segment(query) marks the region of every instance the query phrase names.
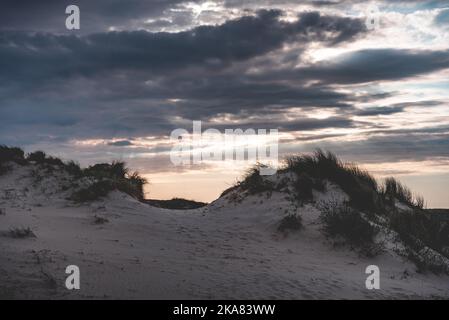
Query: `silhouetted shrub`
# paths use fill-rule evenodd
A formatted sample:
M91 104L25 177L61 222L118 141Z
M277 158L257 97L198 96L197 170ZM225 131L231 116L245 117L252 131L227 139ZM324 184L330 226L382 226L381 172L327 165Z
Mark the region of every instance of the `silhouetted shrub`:
M122 178L102 178L94 183L88 187L81 189L77 191L72 194L71 199L76 202L85 202L94 201L106 196L113 190L118 190L134 197L140 200L144 200L144 186L147 182L147 180L139 175L137 172L135 172Z
M155 207L176 210L188 210L195 209L203 207L207 205L207 203L184 199L182 198L176 198L176 197L169 200L162 200L148 199L144 200L144 202L150 205Z
M248 194L254 194L261 193L267 191L271 192L274 188L274 184L270 181L267 181L260 173L260 166L256 166L249 169L244 176L243 180L236 184L245 190L248 190Z
M47 156L45 152L41 151L34 151L36 152L29 153L27 156L27 160L30 161L34 162L38 164L44 164L52 166L64 166L64 164L62 160L56 157L51 156Z
M0 163L11 162L15 162L21 164L25 164L26 162L24 156L24 152L22 149L15 147L9 147L4 145L0 145Z
M148 183L146 179L140 176L138 172L131 173L124 162L119 162L115 161L110 164L106 163L97 164L89 167L83 170L75 162L70 162L65 165L67 171L73 174L88 177L94 178L98 181L87 188L82 189L74 193L71 198L75 201L80 202L84 202L96 200L107 195L111 190L118 190L128 194L140 200L144 200L144 185Z
M82 203L83 202L88 202L97 200L108 195L112 191L116 189L115 185L112 181L108 180L102 180L94 183L88 187L79 190L73 193L71 197L71 200Z
M293 214L289 215L288 215L283 218L278 226L278 231L283 232L290 230L294 231L299 230L303 227L302 223L302 219L300 215Z
M91 176L100 179L102 178L117 179L125 178L129 171L126 167L124 162L113 161L111 164L107 163L96 164L85 169L83 173L86 176Z
M27 159L28 161L32 161L40 164L44 163L46 158L46 153L42 151L34 151L36 152L32 152L27 155Z
M81 177L83 174L83 172L79 164L73 161L66 162L64 166L66 171L70 174L76 177Z
M95 216L94 219L93 223L96 224L104 224L109 222L109 220L105 218L99 216Z
M408 205L412 207L423 209L425 204L424 199L420 196L414 196L410 189L405 186L398 181L394 178L390 177L390 178L385 179L384 184L381 189L381 193L386 201L391 205L394 205L394 202L396 199L403 203Z
M0 176L1 176L9 172L11 168L9 168L11 167L3 163L0 163Z
M49 156L45 159L44 163L49 165L56 166L61 166L59 167L65 166L64 162L60 159L56 157Z
M127 189L129 191L124 191L125 190L119 188L119 190L121 190L133 196L140 200L143 200L145 196L144 191L144 186L149 182L137 172L134 172L130 174L127 174L125 179L126 183L124 185Z
M361 247L374 243L374 238L378 232L378 229L362 217L360 212L356 211L347 204L348 203L340 204L336 202L331 202L322 205L320 218L324 226L324 232L329 236L334 237L338 235L342 236L351 244Z
M11 228L9 231L9 236L13 238L24 238L37 237L29 227L26 228L20 227L18 228Z

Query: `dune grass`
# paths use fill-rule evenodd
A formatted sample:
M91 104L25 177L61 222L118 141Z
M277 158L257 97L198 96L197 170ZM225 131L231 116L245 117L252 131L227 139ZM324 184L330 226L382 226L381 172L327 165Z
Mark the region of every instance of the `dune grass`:
M26 154L23 150L19 148L0 145L0 175L7 173L10 169L8 163L13 162L22 165L28 165L33 164L42 166L46 169L47 175L57 168L68 172L76 180L84 178L91 178L94 182L88 186L74 192L70 198L75 201L80 202L86 202L96 200L107 195L111 190L118 190L126 193L140 200L144 200L144 186L148 181L137 172L131 172L124 162L115 161L111 163L103 163L94 165L87 168L81 168L79 164L73 161L66 162L56 157L50 156L42 151L37 151Z
M294 191L294 198L302 203L313 201L313 190L325 191L326 185L324 181L328 181L340 187L349 196L349 202L343 206L336 206L322 209L321 220L326 234L333 237L339 235L344 237L350 243L361 248L370 255L375 255L380 247L375 244L373 240L378 231L367 219L377 220L376 215L381 215L385 217L387 226L397 232L401 240L411 248L418 250L426 246L448 257L449 247L449 226L447 222L441 222L433 220L424 209L426 201L420 196L414 195L411 190L392 177L380 183L368 172L351 163L345 163L332 153L318 149L313 154L287 157L285 165L277 172L284 173L294 172L296 179L292 184ZM255 166L246 172L242 180L231 188L225 191L223 195L239 188L246 190L251 194L276 190L280 188L260 175L259 167ZM293 218L289 217L281 225L295 225ZM397 207L398 203L405 204L409 210L402 210Z
M87 202L96 200L106 196L113 190L119 190L140 200L144 200L144 185L148 183L146 179L140 176L138 172L131 172L126 166L125 162L113 162L110 164L106 163L98 164L89 167L83 170L77 168L75 164L70 163L70 171L73 171L81 177L90 177L95 179L94 183L73 193L71 199L77 202Z

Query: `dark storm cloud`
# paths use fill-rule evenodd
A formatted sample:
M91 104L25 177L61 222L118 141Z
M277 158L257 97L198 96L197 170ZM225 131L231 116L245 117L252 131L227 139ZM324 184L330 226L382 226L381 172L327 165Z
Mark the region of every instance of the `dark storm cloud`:
M80 32L92 33L106 30L111 26L127 26L134 20L145 18L158 17L168 8L172 8L181 3L186 2L182 0L71 0L2 0L0 14L0 30L23 30L39 32L55 32L62 33L67 32L65 25L66 14L64 9L69 5L75 4L80 7L82 23ZM197 2L197 0L191 0L191 2Z
M299 131L307 131L330 128L351 128L355 127L359 124L352 120L342 117L332 117L324 119L302 118L298 118L298 119L286 121L287 120L279 120L273 119L270 121L262 121L258 120L252 121L242 121L237 124L227 123L220 124L214 123L205 123L202 125L202 129L214 128L223 132L227 129L240 129L244 130L251 129L264 129L268 130L273 129L277 129L282 132Z
M294 73L299 77L312 79L316 79L324 83L333 83L348 84L363 83L384 80L395 80L424 74L444 69L449 68L449 51L407 50L409 49L366 49L347 54L330 63L324 62L311 66L297 69Z
M8 31L0 32L0 81L1 117L6 123L0 130L1 134L17 144L45 140L57 135L61 140L78 139L166 135L178 126L176 118L208 121L221 114L248 116L252 113L277 115L291 107L351 108L351 96L326 88L283 83L270 79L270 74L260 81L246 76L244 70L251 66L249 60L279 49L286 43L294 42L302 48L315 41L331 43L348 41L366 30L359 20L321 15L313 12L302 14L298 22L290 23L279 21L282 12L272 10L230 21L218 26L202 26L189 31L174 33L152 33L144 31L100 33L83 36L75 36ZM286 130L299 130L337 126L352 125L350 120L339 119L327 122L291 122L281 127ZM20 134L7 135L11 129ZM275 125L264 123L264 127L271 128ZM168 102L176 98L178 102Z
M316 87L293 86L288 84L267 81L254 82L243 76L219 76L214 77L195 79L180 78L176 79L169 79L163 82L161 88L172 88L164 94L184 100L176 104L177 113L189 119L195 119L199 117L212 117L221 113L226 113L250 116L250 113L256 112L260 115L278 112L293 107L315 108L316 107L345 109L353 106L346 101L353 98L347 94L336 92L326 88Z
M114 146L119 147L130 146L134 144L131 141L127 140L118 140L120 141L110 142L107 144L110 146Z
M298 148L304 152L310 152L318 148L332 151L345 159L350 159L354 161L366 163L382 163L406 161L417 161L445 159L449 158L449 131L440 126L434 128L430 127L422 130L388 130L376 132L373 131L367 132L365 136L360 139L352 139L349 141L345 139L334 140L325 138L333 138L333 136L310 136L303 138L295 139L305 144L285 144L281 145L282 154L289 154L297 152ZM432 132L432 134L426 134L425 131ZM342 135L335 135L335 137L342 137Z
M375 107L357 110L352 114L359 116L370 116L385 115L389 115L403 112L405 108L404 106L395 106L393 107Z
M3 71L0 78L23 82L41 80L47 81L53 78L63 79L75 75L89 76L104 72L136 70L150 72L166 72L194 65L218 67L237 61L242 61L265 54L280 47L288 41L299 41L305 44L312 41L325 41L333 44L349 40L365 30L363 24L357 19L323 16L315 12L302 14L298 22L288 23L280 21L281 12L274 10L269 11L260 11L257 16L246 16L239 19L230 21L218 26L201 26L189 31L174 33L154 33L139 31L99 33L81 37L38 33L34 34L19 32L1 32L0 37L0 66Z
M402 134L397 134L391 133L384 136L375 136L369 137L365 140L346 142L335 143L335 142L326 143L322 146L335 151L340 154L348 154L351 158L367 163L405 161L421 161L431 159L436 157L449 158L449 134L443 134L428 136L416 133Z
M373 107L361 109L350 110L351 114L359 116L369 116L386 115L390 115L405 112L407 108L412 107L432 107L439 106L445 103L444 101L434 100L423 100L425 101L402 102L387 106L379 107Z

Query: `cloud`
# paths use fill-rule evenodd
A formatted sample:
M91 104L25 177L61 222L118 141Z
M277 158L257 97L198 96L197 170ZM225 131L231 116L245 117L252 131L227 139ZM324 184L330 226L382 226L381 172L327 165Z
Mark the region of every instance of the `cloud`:
M276 10L262 10L255 16L247 16L216 26L201 26L188 31L173 33L137 31L131 31L100 33L83 36L14 32L0 32L0 66L3 71L0 77L4 81L16 80L22 82L55 79L65 79L73 75L89 76L120 71L139 71L162 73L198 65L214 68L220 68L233 62L247 60L280 48L287 42L301 41L305 44L315 41L326 41L333 44L349 40L365 31L362 23L356 19L328 16L323 16L315 12L302 14L298 22L290 23L279 20L283 12Z
M131 141L127 140L118 140L120 141L109 142L108 145L111 146L123 147L124 146L131 146L134 144Z
M298 59L304 47L316 42L333 43L349 41L365 32L363 24L357 19L324 15L314 12L302 13L294 23L281 20L283 12L276 10L263 10L255 14L228 21L217 26L202 26L186 31L173 33L137 31L99 33L79 36L47 33L33 33L17 31L0 31L0 98L2 102L0 114L5 123L0 132L8 141L20 144L52 139L55 135L62 141L72 139L140 137L138 136L166 135L182 123L191 120L209 121L224 114L251 117L252 113L280 115L287 109L293 107L351 108L351 96L325 87L290 84L270 78L270 73L264 79L256 79L246 74L258 58L264 59L276 50L281 56L285 44L294 44L298 49ZM351 125L351 120L339 119L332 122L293 121L283 124L260 123L267 127L279 126L287 130L296 130ZM276 62L268 59L264 67L276 67ZM10 135L12 129L16 134Z
M127 27L132 26L134 21L154 17L160 17L166 9L175 8L186 0L129 0L125 1L117 0L78 0L74 1L70 0L23 0L19 1L11 0L2 0L2 4L0 12L1 30L23 30L37 32L68 33L65 27L65 20L67 16L65 13L65 9L68 5L75 4L79 6L81 14L81 29L78 33L91 33L107 31L110 26ZM197 2L197 0L191 0L191 2Z
M449 27L449 9L444 9L446 10L442 10L435 18L434 22L438 25L442 25L448 27Z
M352 114L359 116L370 116L385 115L389 115L403 112L405 108L404 106L395 106L391 107L374 107L363 109L358 110Z
M299 68L293 72L292 77L295 75L302 78L311 79L316 79L323 83L342 84L357 84L385 80L396 80L414 76L421 75L449 68L449 50L437 50L433 51L425 50L395 49L366 49L344 54L331 62L323 61L310 66Z

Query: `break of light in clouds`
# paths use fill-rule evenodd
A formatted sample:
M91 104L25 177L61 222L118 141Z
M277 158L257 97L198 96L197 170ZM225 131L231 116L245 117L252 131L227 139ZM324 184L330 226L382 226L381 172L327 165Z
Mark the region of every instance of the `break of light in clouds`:
M169 160L171 131L179 127L192 131L192 121L202 120L204 127L220 129L251 128L278 129L281 134L280 156L310 151L317 147L331 150L345 160L358 162L381 178L393 174L427 198L429 207L449 207L449 200L443 191L449 188L449 58L449 5L444 1L378 1L380 27L370 31L365 25L367 5L365 1L329 1L257 0L185 1L181 0L20 1L4 0L0 6L0 143L24 147L28 151L39 149L66 159L78 159L82 165L117 159L123 160L150 179L149 196L153 198L170 198L176 196L209 201L214 199L248 167L245 163L213 162L177 168ZM78 32L65 30L65 6L76 3L81 9L81 28Z

